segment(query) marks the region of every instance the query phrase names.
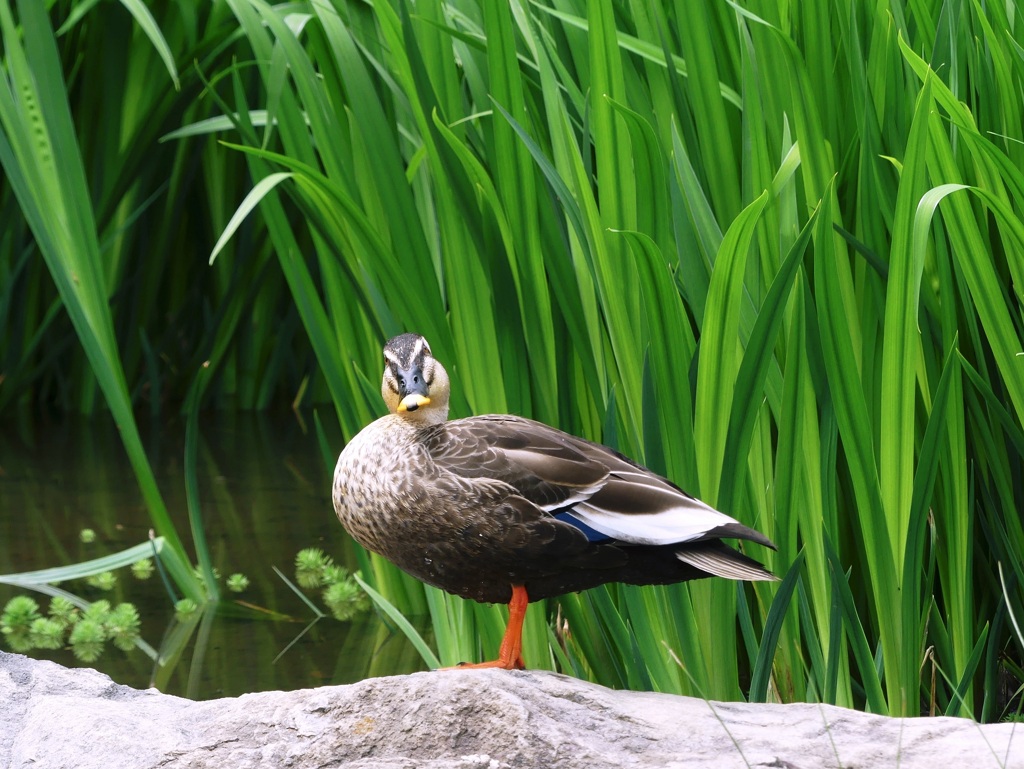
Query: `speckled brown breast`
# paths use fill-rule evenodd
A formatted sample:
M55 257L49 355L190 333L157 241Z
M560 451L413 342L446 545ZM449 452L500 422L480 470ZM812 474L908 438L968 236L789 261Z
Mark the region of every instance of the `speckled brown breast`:
M369 425L350 442L340 456L334 477L333 498L336 514L353 538L365 547L381 555L424 582L462 596L489 601L505 601L513 575L508 573L516 560L494 552L508 536L497 508L510 489L503 484L470 484L438 473L419 436L419 431L396 416L386 416ZM486 510L491 511L491 526L481 526L478 518ZM484 579L483 571L497 578Z

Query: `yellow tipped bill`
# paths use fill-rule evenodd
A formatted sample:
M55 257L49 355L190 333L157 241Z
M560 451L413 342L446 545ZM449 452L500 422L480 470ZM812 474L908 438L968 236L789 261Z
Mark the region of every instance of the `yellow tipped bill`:
M417 393L410 393L401 400L398 407L398 412L414 411L423 406L430 404L430 398L424 395Z

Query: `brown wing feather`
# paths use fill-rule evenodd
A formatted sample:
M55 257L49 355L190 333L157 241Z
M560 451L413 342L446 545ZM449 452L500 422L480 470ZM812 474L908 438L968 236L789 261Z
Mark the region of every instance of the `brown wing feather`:
M521 496L544 510L567 509L584 499L596 507L625 515L648 515L670 510L694 498L669 480L652 472L612 449L563 432L540 422L509 415L487 415L451 421L432 430L428 440L431 455L438 466L464 478L488 478L508 484ZM749 540L774 548L770 540L757 531L736 522L710 530L704 538L732 537Z
M462 498L451 524L458 537L440 543L432 562L445 564L445 574L416 574L422 579L464 596L486 601L507 601L511 583L526 584L531 601L613 581L641 584L671 583L715 574L750 579L771 578L770 574L741 554L716 541L683 543L677 546L652 547L609 540L591 541L580 528L552 517L554 512L582 503L629 515L652 514L677 506L681 497L692 499L671 483L606 447L580 439L537 422L513 416L491 415L452 421L423 430L418 437L440 474L435 481L443 498ZM763 535L740 524L729 523L716 536L747 538L771 545ZM479 494L478 504L469 500Z
M437 467L464 478L485 478L509 484L522 497L544 509L557 508L583 496L589 496L601 487L608 474L608 468L601 462L581 451L581 441L540 423L512 416L493 415L454 420L431 429L423 438Z

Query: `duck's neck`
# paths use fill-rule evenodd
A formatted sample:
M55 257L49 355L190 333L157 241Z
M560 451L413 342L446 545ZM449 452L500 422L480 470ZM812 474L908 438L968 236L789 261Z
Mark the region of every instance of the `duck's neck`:
M418 429L441 424L447 421L448 415L447 403L443 406L436 406L432 405L430 408L420 409L414 412L405 412L400 415L403 420L408 424Z

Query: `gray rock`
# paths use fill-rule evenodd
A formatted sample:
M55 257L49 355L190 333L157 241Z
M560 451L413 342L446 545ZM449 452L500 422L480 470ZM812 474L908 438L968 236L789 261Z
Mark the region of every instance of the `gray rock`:
M892 719L824 705L763 705L712 702L664 694L615 691L553 673L471 670L371 679L358 684L288 692L266 692L202 703L122 686L96 671L69 669L17 655L0 653L0 767L173 769L284 767L375 769L458 769L654 767L721 768L773 767L780 769L895 767L902 769L969 766L973 769L1024 769L1024 728L1013 724L980 725L965 719L941 718Z

